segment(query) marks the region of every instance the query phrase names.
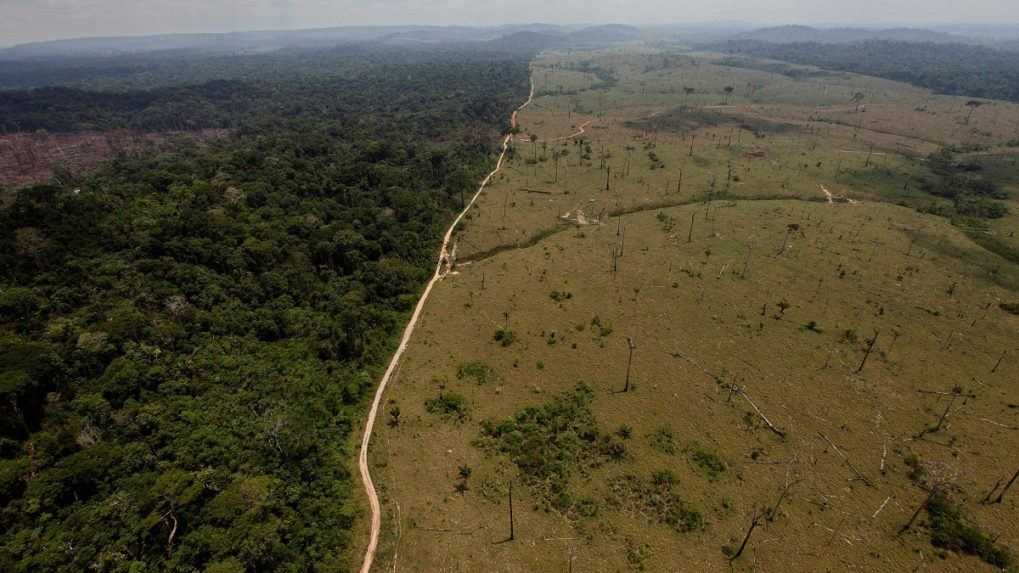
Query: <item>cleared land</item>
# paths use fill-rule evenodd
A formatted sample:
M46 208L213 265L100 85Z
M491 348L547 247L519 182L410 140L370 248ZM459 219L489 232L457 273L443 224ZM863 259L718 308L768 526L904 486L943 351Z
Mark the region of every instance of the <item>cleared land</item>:
M1019 544L1015 488L998 503L981 503L1019 469L1019 315L1019 278L1014 137L1019 125L1019 106L994 101L973 110L963 98L933 96L914 87L848 74L784 74L718 65L718 55L617 51L545 55L532 65L539 96L524 113L509 164L480 199L457 240L458 270L436 286L389 392L370 456L385 510L377 571L724 571L757 520L735 570L989 571L1006 564ZM956 145L951 166L972 165L974 176L997 183L999 198L980 197L980 206L1001 205L1010 213L994 219L971 215L969 200L945 197L932 153ZM513 487L514 539L509 541L509 484ZM927 499L912 527L902 530Z

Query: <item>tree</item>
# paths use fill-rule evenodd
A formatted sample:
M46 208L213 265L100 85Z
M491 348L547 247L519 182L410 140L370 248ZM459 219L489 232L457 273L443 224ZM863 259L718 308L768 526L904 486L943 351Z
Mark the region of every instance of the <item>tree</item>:
M970 108L967 116L965 122L968 125L975 111L979 108L984 105L984 102L977 100L968 100L965 105Z
M862 103L866 97L864 93L859 91L855 92L850 100L850 103L855 105L855 111L858 112L860 111Z
M734 90L734 86L726 86L723 88L726 95L725 102L727 105Z

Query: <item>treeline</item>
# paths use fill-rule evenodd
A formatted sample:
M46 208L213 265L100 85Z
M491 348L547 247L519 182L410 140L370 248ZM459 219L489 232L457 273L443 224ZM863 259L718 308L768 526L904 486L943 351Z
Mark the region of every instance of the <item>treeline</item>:
M53 86L28 90L0 91L0 132L35 131L69 132L87 130L130 129L145 131L182 131L209 128L264 130L297 122L319 122L323 118L347 119L356 123L376 123L379 129L390 129L390 122L376 122L376 114L362 111L378 109L380 99L384 99L390 113L399 113L402 119L417 123L422 135L438 138L449 123L464 125L472 121L490 123L504 121L496 94L503 86L505 70L514 60L474 62L432 60L418 63L383 63L365 68L354 78L315 74L315 70L325 65L308 62L307 68L290 80L215 80L197 84L112 92ZM473 91L458 91L456 82L468 80L473 82ZM438 89L446 89L446 97L435 97Z
M900 81L927 88L938 93L1014 101L1019 101L1019 60L1014 53L973 45L884 41L871 41L845 44L801 43L778 44L755 41L733 41L713 47L730 54L739 54L874 76Z
M128 121L139 113L191 122L226 121L237 130L228 138L152 156L123 157L89 176L21 190L0 213L0 531L0 570L7 572L347 571L358 485L352 470L359 410L431 268L442 229L491 162L494 145L511 109L527 98L527 61L468 61L437 56L430 61L364 68L355 79L314 78L295 86L272 81L222 82L151 94L100 95L48 89L47 113L22 97L17 117L36 117L46 128L83 129L85 109L99 107L105 122Z

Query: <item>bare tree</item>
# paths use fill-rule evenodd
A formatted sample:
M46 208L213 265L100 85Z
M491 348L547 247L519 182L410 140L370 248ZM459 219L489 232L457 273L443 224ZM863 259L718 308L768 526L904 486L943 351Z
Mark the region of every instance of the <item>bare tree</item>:
M625 393L630 390L630 380L632 361L633 353L636 348L634 341L629 337L627 337L628 350L629 350L628 358L625 381L623 392Z

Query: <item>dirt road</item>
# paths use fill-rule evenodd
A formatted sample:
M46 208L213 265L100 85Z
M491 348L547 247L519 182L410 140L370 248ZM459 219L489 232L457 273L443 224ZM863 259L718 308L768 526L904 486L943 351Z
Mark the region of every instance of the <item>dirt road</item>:
M362 573L369 573L371 569L377 549L381 523L381 508L368 465L368 451L373 430L384 392L397 367L414 331L426 302L434 286L450 272L449 263L450 258L449 247L455 229L474 204L491 180L502 168L513 134L507 134L503 141L501 154L494 169L484 180L470 201L451 224L444 236L435 272L425 289L405 329L398 347L391 360L379 384L367 418L358 461L359 470L371 508L370 536L360 571ZM534 94L534 83L532 77L529 98L511 115L511 125L516 128L518 112L530 105Z

